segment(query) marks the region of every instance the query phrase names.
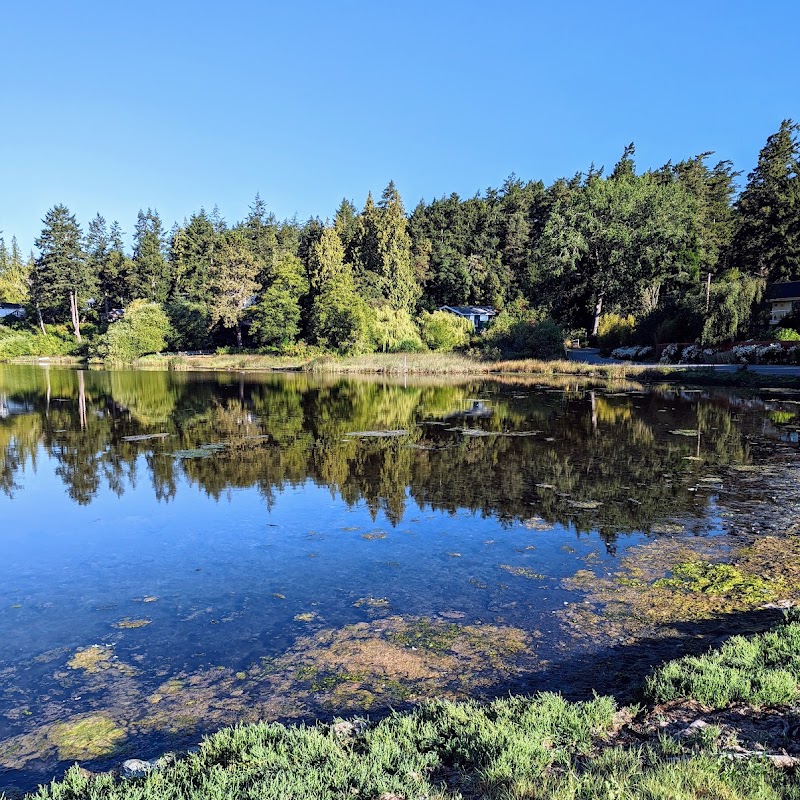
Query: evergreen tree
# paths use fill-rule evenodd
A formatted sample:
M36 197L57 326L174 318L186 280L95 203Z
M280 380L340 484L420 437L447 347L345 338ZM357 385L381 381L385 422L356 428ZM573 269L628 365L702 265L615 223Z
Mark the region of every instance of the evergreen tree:
M55 322L63 319L69 314L76 340L81 343L80 316L96 289L96 277L89 266L83 249L81 229L75 218L64 205L57 205L48 211L43 221L44 227L35 242L40 254L35 262L32 278L32 294L43 330L43 317Z
M198 213L193 215L184 226L175 230L171 238L170 256L172 279L171 297L173 301L181 301L204 306L209 303L209 277L213 272L220 245L220 235L205 210L201 209Z
M0 236L0 301L25 305L29 299L31 272L30 264L24 262L20 252L16 237L12 236L11 249L7 250L4 240Z
M273 278L269 273L276 252L279 248L278 239L278 226L273 214L268 213L266 205L257 193L253 203L249 208L249 214L240 227L249 248L260 264L261 270L258 278L262 285L268 285Z
M99 213L89 223L86 241L87 266L94 276L97 283L96 305L101 309L104 318L107 322L111 307L117 307L122 303L120 294L123 260L118 257L122 247L121 232L117 223L110 234L105 220Z
M800 143L798 139L799 125L788 119L783 121L778 131L770 136L759 155L757 166L749 175L747 184L737 203L738 222L733 247L733 262L745 273L758 276L770 282L800 279Z
M133 270L128 277L128 295L134 299L144 299L163 304L167 300L170 289L170 266L165 256L165 237L161 220L157 212L148 208L147 212L139 211L134 236Z
M384 189L380 203L376 234L377 244L377 267L382 295L392 308L413 313L421 294L421 289L415 277L411 252L411 240L407 230L407 221L401 198L393 182Z
M362 352L369 349L370 331L370 311L362 297L357 293L351 266L344 262L344 248L334 228L325 228L318 243L314 246L313 261L316 266L312 281L312 288L316 290L310 316L311 331L320 346L336 349L343 353Z

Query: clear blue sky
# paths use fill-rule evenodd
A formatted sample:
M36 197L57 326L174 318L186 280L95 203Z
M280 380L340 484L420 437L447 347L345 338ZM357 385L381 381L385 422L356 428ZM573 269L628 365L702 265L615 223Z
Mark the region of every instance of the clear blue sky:
M243 217L257 190L278 217L330 216L344 195L361 207L369 188L378 193L394 178L409 210L419 200L456 192L465 197L500 183L510 174L548 181L586 169L592 161L610 168L628 142L635 141L640 170L709 150L749 172L766 138L788 116L800 121L800 92L797 37L800 5L796 0L702 0L661 3L582 0L481 2L244 2L104 2L5 2L0 53L0 229L29 249L48 207L64 202L84 224L98 211L131 232L139 208L157 207L167 227L202 207L218 206L229 223Z

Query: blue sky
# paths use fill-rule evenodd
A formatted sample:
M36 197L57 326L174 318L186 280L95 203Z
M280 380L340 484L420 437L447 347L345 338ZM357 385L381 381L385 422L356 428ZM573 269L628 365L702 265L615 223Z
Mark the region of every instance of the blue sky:
M592 161L611 167L629 141L635 141L640 170L709 150L749 172L766 138L788 116L800 121L796 34L800 18L797 0L668 2L434 2L216 2L16 2L4 3L0 55L0 229L29 249L49 206L64 202L84 225L98 211L131 232L139 208L157 207L167 226L200 208L217 206L229 222L243 217L257 190L278 217L330 216L344 195L361 207L369 189L377 193L394 178L409 210L419 200L456 192L465 197L500 183L510 174L548 181L586 169Z

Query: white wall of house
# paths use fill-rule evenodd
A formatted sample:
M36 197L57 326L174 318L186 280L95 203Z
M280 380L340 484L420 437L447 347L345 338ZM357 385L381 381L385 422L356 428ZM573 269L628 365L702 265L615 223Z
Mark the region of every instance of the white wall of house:
M791 313L796 304L800 303L800 298L788 298L780 300L770 300L771 305L770 324L775 325L779 323L782 319Z

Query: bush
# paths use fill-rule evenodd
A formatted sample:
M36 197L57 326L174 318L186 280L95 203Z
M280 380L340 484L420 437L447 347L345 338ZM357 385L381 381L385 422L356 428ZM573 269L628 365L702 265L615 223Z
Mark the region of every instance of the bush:
M800 341L800 334L795 329L780 327L775 330L774 333L775 338L781 341Z
M566 354L563 329L551 319L546 319L530 327L526 341L526 354L534 358L547 360L565 358Z
M80 352L80 347L71 333L61 326L46 326L47 333L43 334L38 330L22 329L3 326L0 329L0 359L8 359L22 357L38 357L76 355Z
M204 306L194 303L179 301L166 306L165 310L169 319L172 332L167 343L170 349L176 351L189 351L210 349L213 345L210 333L210 318Z
M626 346L632 342L635 328L635 320L632 315L624 316L614 313L609 313L601 316L599 321L597 339L600 347L606 349L612 349Z
M421 337L424 342L431 350L444 351L451 351L456 348L465 346L474 330L473 325L467 320L452 313L443 311L423 312L420 321Z
M127 363L144 355L159 352L166 348L167 341L172 335L171 327L167 316L160 304L135 299L127 308L122 319L112 324L104 335L97 340L94 349L94 355L107 360Z

